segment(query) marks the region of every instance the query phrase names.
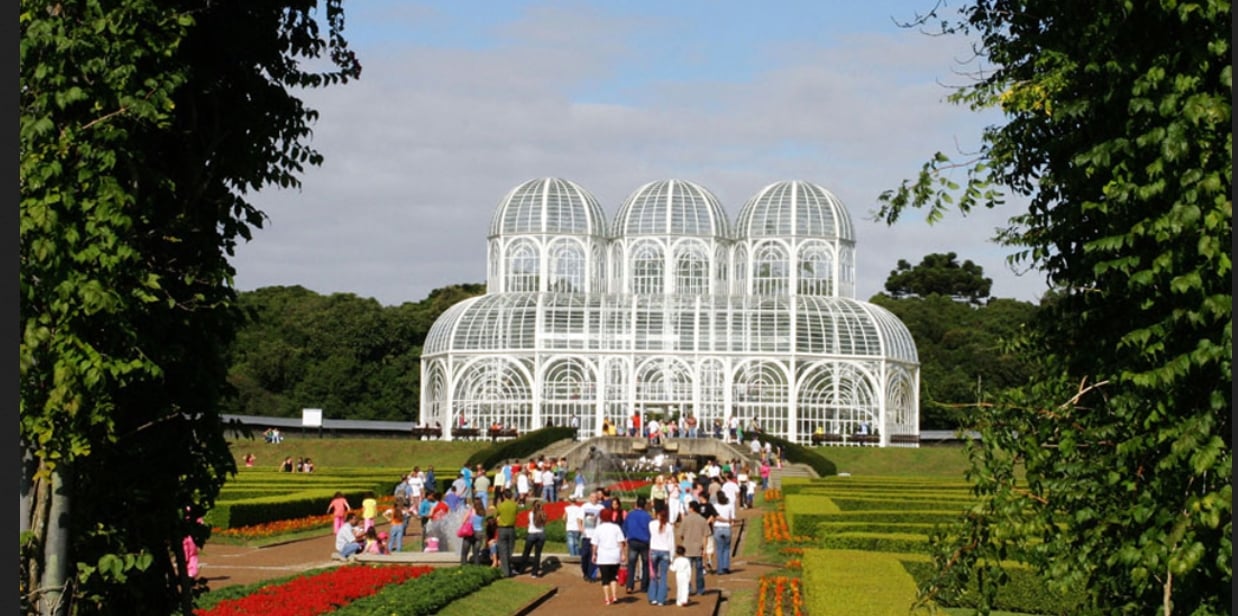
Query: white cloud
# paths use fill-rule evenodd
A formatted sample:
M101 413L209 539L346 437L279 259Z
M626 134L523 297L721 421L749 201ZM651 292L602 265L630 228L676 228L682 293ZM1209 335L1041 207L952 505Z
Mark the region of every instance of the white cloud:
M1003 266L1004 250L986 242L1013 210L952 216L932 228L914 211L892 228L865 220L879 193L918 171L923 160L938 149L952 151L956 138L973 147L984 119L944 102L951 59L964 53L959 43L915 35L854 35L812 48L802 43L765 50L775 67L740 81L662 79L624 85L605 81L634 70L624 63L646 55L624 47L626 30L642 27L639 21L586 13L544 10L497 29L494 45L465 49L355 44L366 68L360 81L303 94L308 105L322 112L311 144L326 156L325 165L305 173L303 190L264 192L253 200L271 219L234 258L239 289L299 284L322 293L349 292L391 304L420 300L435 288L462 282L484 282L486 233L496 203L510 188L532 177L566 176L594 192L612 216L627 195L647 181L675 177L696 181L715 191L734 220L746 199L770 182L796 178L823 184L848 203L858 234L859 295L863 300L880 290L899 258L916 263L927 253L952 251L983 266L998 296L1032 300L1045 289L1038 275L1016 277ZM579 94L593 79L618 93L606 100Z

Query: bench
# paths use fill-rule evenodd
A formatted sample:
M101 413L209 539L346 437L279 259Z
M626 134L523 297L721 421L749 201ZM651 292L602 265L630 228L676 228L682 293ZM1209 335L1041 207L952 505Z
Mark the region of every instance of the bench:
M500 438L515 438L519 436L518 430L514 429L489 429L487 432L492 442L496 441Z
M413 427L410 432L413 438L418 440L429 439L436 439L441 437L442 428L422 427Z

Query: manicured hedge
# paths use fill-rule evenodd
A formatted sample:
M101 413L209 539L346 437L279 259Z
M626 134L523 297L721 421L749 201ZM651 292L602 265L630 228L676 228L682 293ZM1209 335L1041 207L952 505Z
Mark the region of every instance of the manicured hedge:
M337 490L317 489L288 494L235 501L218 502L204 517L205 524L213 527L224 529L325 514L327 505ZM351 504L359 504L367 491L344 491Z
M903 566L903 559L907 556L855 550L837 550L809 549L804 552L802 564L804 585L807 590L805 598L806 612L815 616L887 616L891 614L907 614L917 595L916 581Z
M332 612L333 616L371 616L375 614L385 614L407 616L419 616L436 614L449 604L499 579L502 575L500 570L486 566L466 565L455 567L438 568L430 573L404 583L386 587L374 595L354 601Z
M834 476L838 472L835 463L819 454L813 449L801 446L768 433L761 433L761 440L768 443L773 447L781 447L785 458L788 462L806 464L814 469L819 477Z
M906 533L847 532L845 533L824 533L817 537L818 545L824 548L846 550L863 550L877 552L904 553L930 553L931 548L928 534Z
M548 427L523 434L513 439L496 443L491 446L476 452L467 460L466 464L471 467L481 464L485 469L491 469L508 460L523 460L550 445L561 440L570 439L575 435L576 429L569 427Z

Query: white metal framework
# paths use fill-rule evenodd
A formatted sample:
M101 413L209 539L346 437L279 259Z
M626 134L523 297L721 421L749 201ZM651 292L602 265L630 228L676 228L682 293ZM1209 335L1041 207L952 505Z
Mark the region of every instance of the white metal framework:
M655 181L640 187L623 203L610 227L598 201L578 184L560 178L542 178L520 184L498 202L489 235L487 294L462 301L442 314L428 333L422 356L422 417L448 426L502 423L523 431L550 424L567 426L575 416L585 434L600 434L604 418L621 427L634 412L656 412L672 418L696 417L699 426L728 425L732 418L798 443L809 443L814 433L852 437L867 430L881 446L918 443L919 365L915 344L905 326L887 309L855 299L855 237L847 209L830 191L806 181L779 182L763 188L743 206L734 231L718 199L703 186L683 180Z

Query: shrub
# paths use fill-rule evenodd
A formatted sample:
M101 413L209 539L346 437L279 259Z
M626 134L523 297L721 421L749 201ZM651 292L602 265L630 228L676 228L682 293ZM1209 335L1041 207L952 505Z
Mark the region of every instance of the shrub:
M994 607L999 610L1035 614L1077 614L1082 607L1081 598L1083 594L1078 592L1062 593L1053 591L1041 576L1025 565L1012 563L1003 566L1009 580L997 590ZM956 596L937 596L938 605L949 607L974 608L978 607L977 585L975 580L970 580L966 591ZM934 569L932 563L921 561L905 561L903 567L922 585L933 576Z
M523 434L511 440L496 443L491 446L476 452L467 460L466 465L473 467L479 464L488 469L493 468L506 461L514 459L521 460L529 457L546 447L558 441L573 438L576 430L570 427L548 427Z
M807 549L802 560L804 586L808 591L806 597L807 613L817 616L843 615L852 616L907 614L917 595L916 581L903 566L903 556L866 551Z
M332 612L333 616L370 616L374 614L398 614L408 616L418 616L436 614L449 604L501 578L500 570L486 566L465 565L456 567L440 568L418 578L398 585L389 586L377 593L352 602Z

